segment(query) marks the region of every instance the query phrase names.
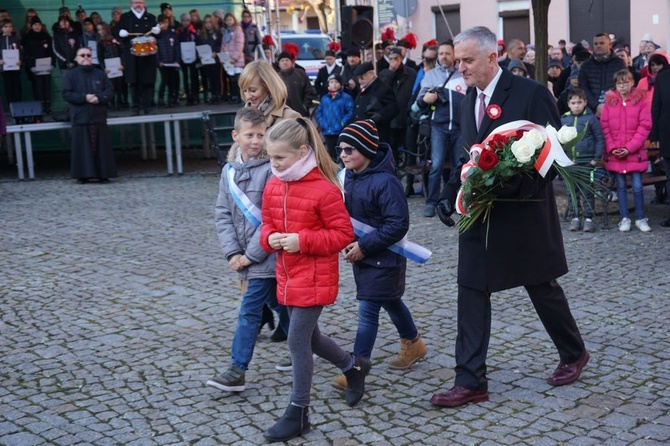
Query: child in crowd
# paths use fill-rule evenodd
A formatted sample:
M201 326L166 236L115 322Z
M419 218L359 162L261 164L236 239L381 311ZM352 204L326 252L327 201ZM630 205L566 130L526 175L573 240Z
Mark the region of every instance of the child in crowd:
M634 87L634 78L630 71L623 69L614 73L615 90L606 92L604 107L600 118L605 140L605 167L607 171L615 173L617 184L617 194L620 214L622 219L618 226L620 232L628 232L631 227L627 199L626 176L628 173L631 177L635 208L635 226L643 232L651 232L648 220L644 215L644 197L642 179L642 173L648 169L648 158L644 144L651 130L651 112L645 97L645 92Z
M278 302L288 307L291 321L288 336L288 342L293 364L293 386L289 404L283 416L269 429L264 432L264 437L271 442L284 441L300 435L309 429L308 413L314 365L313 353L331 362L343 371L348 383L346 401L349 406L357 405L364 393L364 380L370 369L370 361L344 351L331 339L319 331L318 320L324 306L334 304L338 291L339 274L338 255L353 239L354 233L343 200L335 165L327 154L316 128L308 119L300 117L282 121L270 128L266 134L266 147L270 160L274 177L269 180L263 194L261 245L269 252L277 252L277 285Z
M225 29L223 31L220 52L227 54L230 59L230 64L228 64L226 69L230 85L228 91L230 95L228 102L232 104L241 104L241 98L240 88L238 84L238 80L245 66L244 47L245 42L244 33L241 27L232 13L227 13L224 18Z
M192 60L184 60L184 53L181 60L184 90L187 96L187 105L192 105L199 104L199 90L200 86L197 65L197 56ZM181 28L179 32L179 44L190 42L195 43L196 46L201 43L195 26L191 22L191 16L185 13L180 16L181 20Z
M21 42L24 53L25 68L33 87L33 93L35 100L42 102L42 109L43 113L47 114L51 113L51 75L55 62L51 37L47 32L38 16L34 16L31 20L31 29L24 37ZM43 58L51 58L51 65L48 70L41 72L37 72L36 67L36 60Z
M54 35L53 38L53 50L59 65L60 71L74 68L76 65L75 58L78 50L81 46L81 24L79 27L79 31L77 31L66 15L61 15L53 28Z
M402 299L405 290L406 258L387 249L405 237L409 227L409 211L402 184L395 175L395 169L389 144L380 143L376 127L372 120L356 121L346 127L339 136L337 149L346 169L344 180L345 203L358 237L345 248L345 260L352 264L357 290L359 324L353 350L355 357L370 358L378 332L380 309L386 309L400 336L400 354L389 363L389 368L403 370L410 368L412 364L426 355L426 348L417 330L410 312ZM347 388L346 375L339 375L333 382L334 387Z
M582 140L566 154L578 165L595 167L601 161L605 144L602 129L598 119L586 106L587 100L585 92L579 88L571 88L567 96L569 111L561 117L562 125L575 127L577 132L581 133L586 126L586 132ZM595 197L592 190L585 190L583 199L578 194L578 209L574 209L573 203L569 199L568 212L571 219L569 231L578 231L582 226L581 218L583 218L583 232L595 232L595 226L593 222L595 203Z
M340 74L334 73L328 77L327 83L328 93L322 97L316 113L317 121L325 138L327 150L333 161L337 162L338 156L335 149L337 145L337 140L342 129L352 121L354 109L354 102L350 95L344 92L342 88L342 79Z
M5 61L2 58L2 50L17 50L21 51L19 37L15 31L12 21L9 19L0 20L0 30L2 34L0 37L0 72L2 72L4 84L5 98L8 104L15 102L20 102L22 94L20 77L21 73L20 70L4 70ZM19 55L18 65L21 66L21 55Z
M210 98L205 101L214 104L220 103L223 89L223 69L221 64L216 57L216 55L220 49L222 38L222 34L218 27L218 22L213 15L208 14L203 17L203 26L200 31L200 37L203 44L209 45L214 56L215 63L204 65L201 68L203 83L206 84L205 90L210 92Z
M98 46L97 54L100 67L104 69L107 74L111 71L105 67L105 60L120 57L121 51L119 42L112 37L110 26L104 23L101 23L96 26L97 30L97 48ZM115 110L119 110L122 106L121 94L124 82L122 77L116 77L109 79L114 89L114 97L110 102L110 107Z
M92 48L97 45L97 37L96 26L91 18L86 18L83 22L83 32L81 36L81 47L85 47ZM99 65L99 59L98 61L98 67ZM94 63L96 62L94 59Z
M168 92L168 99L167 103L168 107L174 107L178 105L179 82L179 67L178 65L181 61L181 55L179 41L176 31L170 25L170 18L162 14L158 16L157 21L160 29L160 33L157 37L157 57L161 80L158 91L158 106L165 106L164 98L166 87ZM168 64L173 66L166 66Z
M275 270L276 255L267 252L260 247L261 204L264 188L272 173L263 140L267 126L263 113L255 107L243 107L236 114L232 136L235 142L228 154L227 164L222 170L216 207L215 222L222 249L231 269L239 273L239 280L248 281L238 314L238 322L231 348L231 366L219 376L207 381L207 385L227 392L242 392L245 388L245 373L252 358L255 344L261 326L264 303L269 302L278 312L287 310L277 304Z

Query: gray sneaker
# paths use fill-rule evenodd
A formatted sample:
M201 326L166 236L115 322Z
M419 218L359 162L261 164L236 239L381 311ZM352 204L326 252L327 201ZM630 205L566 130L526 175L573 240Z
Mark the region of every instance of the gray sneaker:
M275 369L281 371L292 371L293 367L292 366L292 360L290 355L289 355L280 361L276 364Z
M245 390L245 371L232 364L229 369L222 373L220 376L209 379L206 383L207 386L213 387L223 391L232 392L241 392Z
M569 231L574 232L579 230L580 228L580 219L578 218L572 218L570 223L569 230Z
M595 226L592 220L593 219L588 218L586 219L585 219L583 227L583 232L588 233L596 232L595 231Z

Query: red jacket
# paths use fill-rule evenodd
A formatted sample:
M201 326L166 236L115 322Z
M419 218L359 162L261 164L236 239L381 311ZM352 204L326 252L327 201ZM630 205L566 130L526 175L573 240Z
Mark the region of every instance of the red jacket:
M322 306L334 303L338 292L339 272L339 252L354 239L353 229L343 201L342 192L315 168L298 181L286 182L273 176L265 186L263 197L261 237L261 245L267 252L276 252L268 245L268 237L275 232L299 233L300 253L288 253L282 250L278 251L276 267L277 287L277 298L280 304L301 307Z
M607 92L605 96L605 103L601 117L601 124L605 138L606 147L605 154L605 167L607 171L619 173L638 172L645 172L648 167L648 159L644 144L650 133L651 127L651 113L650 108L645 98L645 92L634 87L625 101L621 97L619 93L614 91ZM630 154L624 159L618 159L610 153L616 148L626 148Z

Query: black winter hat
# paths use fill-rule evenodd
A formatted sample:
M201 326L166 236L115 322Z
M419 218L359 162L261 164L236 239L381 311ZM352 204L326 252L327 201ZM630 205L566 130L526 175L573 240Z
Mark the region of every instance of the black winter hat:
M335 80L342 85L342 78L340 74L336 73L333 73L329 75L327 79L328 83L331 80Z
M379 138L377 129L374 121L367 119L368 120L357 121L344 128L338 139L338 144L345 142L353 147L366 157L372 159L376 156L379 143Z
M294 59L293 55L288 52L284 51L279 53L276 59L278 61L284 58L287 58L291 60L292 61L294 61Z
M38 23L42 24L42 22L40 18L36 15L37 16L33 16L30 21L31 26L36 23Z

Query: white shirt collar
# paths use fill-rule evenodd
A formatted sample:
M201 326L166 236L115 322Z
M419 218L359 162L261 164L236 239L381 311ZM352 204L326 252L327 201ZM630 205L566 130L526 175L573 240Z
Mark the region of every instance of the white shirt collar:
M486 104L488 105L489 102L500 78L502 73L502 68L498 67L498 71L494 77L484 90L477 88L477 97L483 92L486 97Z
M146 8L144 9L139 13L135 11L135 10L131 8L132 13L139 19L140 18L145 14L146 10Z

